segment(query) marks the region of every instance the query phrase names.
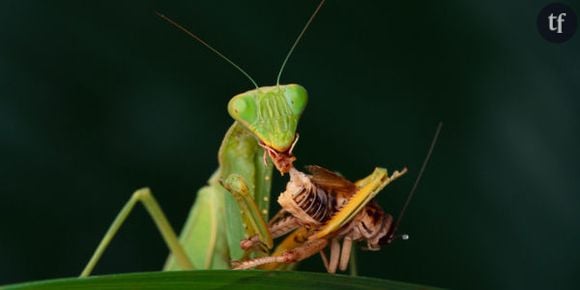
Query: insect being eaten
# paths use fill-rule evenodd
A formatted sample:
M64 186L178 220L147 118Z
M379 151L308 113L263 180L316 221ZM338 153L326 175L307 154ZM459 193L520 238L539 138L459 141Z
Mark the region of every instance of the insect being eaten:
M377 250L381 241L392 242L398 223L393 226L391 216L383 212L373 199L382 188L407 171L396 171L389 177L385 169L378 168L369 176L354 183L328 170L316 166L308 167L310 175L298 171L293 164L296 159L292 151L298 140L297 125L309 99L305 89L297 84L280 84L281 75L289 58L312 21L324 3L322 0L308 20L291 47L280 68L275 85L261 87L241 68L217 50L179 24L160 13L155 12L159 17L190 36L232 65L250 80L255 89L233 96L228 105L228 111L234 122L227 132L218 151L219 166L206 185L200 189L179 237L175 233L157 202L148 188L137 190L115 218L80 276L85 277L90 275L108 246L137 203L142 203L154 221L170 251L164 270L215 269L231 269L234 260L234 268L241 269L263 265L270 269L282 268L284 264L299 261L320 252L329 272L333 272L338 268L345 269L348 262L352 241L366 241L368 250ZM283 208L267 225L273 167L283 175L289 172L290 180L278 200ZM277 248L272 255L268 254L274 245L273 239L286 234L293 231ZM322 251L329 243L331 248L329 261Z
M407 235L396 235L398 227L413 195L429 160L442 126L440 122L437 129L426 158L396 222L393 225L393 217L383 211L374 198L384 187L407 172L406 168L400 171L394 171L390 177L385 168L376 168L372 174L365 178L353 183L340 175L319 166L307 166L308 175L294 168L290 168L290 178L285 191L280 194L278 201L282 209L269 221L268 229L274 239L292 232L277 248L273 255L242 261L235 261L232 265L234 269L247 269L261 266L265 269L275 269L278 264L289 264L301 261L319 252L328 273L335 273L338 267L342 272L346 270L350 260L353 242L366 242L365 250L378 251L381 245L390 243L398 238L407 239ZM245 249L250 249L260 242L255 236L241 242L240 246ZM330 244L330 261L323 250Z
M309 175L301 172L294 168L290 169L290 180L287 184L285 191L280 194L278 201L282 208L269 223L269 230L274 239L294 231L282 244L286 248L283 252L267 257L262 257L242 262L234 262L234 269L246 269L270 263L294 263L320 252L328 272L334 273L340 260L340 270L346 270L350 256L353 241L367 241L367 250L380 250L379 241L389 234L392 222L392 216L385 213L372 198L389 183L406 173L406 169L396 171L389 177L385 169L377 167L371 175L364 179L354 183L335 173L318 166L308 166ZM256 239L250 238L241 242L241 247L247 249L253 247ZM330 263L323 251L328 245L330 241ZM341 250L340 241L344 244Z

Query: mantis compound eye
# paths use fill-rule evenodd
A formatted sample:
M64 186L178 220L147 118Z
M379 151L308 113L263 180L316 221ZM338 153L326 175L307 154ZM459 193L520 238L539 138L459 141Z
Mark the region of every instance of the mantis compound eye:
M235 119L240 119L247 123L253 123L256 118L256 106L254 101L250 95L241 95L232 99L228 105L228 110L231 116Z
M307 104L308 96L306 90L300 85L293 84L291 85L287 85L284 95L293 113L299 115L302 113Z

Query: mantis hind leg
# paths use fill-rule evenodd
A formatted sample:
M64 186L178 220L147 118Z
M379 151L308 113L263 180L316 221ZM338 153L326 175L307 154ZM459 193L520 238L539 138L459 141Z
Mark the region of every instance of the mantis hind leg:
M143 188L134 192L132 196L119 213L109 228L89 261L79 277L86 277L90 275L110 243L138 202L141 202L155 223L157 228L160 232L165 242L177 261L183 269L192 269L193 267L184 250L180 244L175 233L159 205L148 188Z
M229 248L226 233L227 225L232 221L226 215L226 200L230 194L225 189L214 180L219 175L215 174L210 180L209 185L203 187L198 191L197 196L181 232L179 238L180 243L185 249L187 256L196 269L228 269L232 253ZM178 257L172 253L168 258L163 270L186 270L187 268L182 267L177 259Z

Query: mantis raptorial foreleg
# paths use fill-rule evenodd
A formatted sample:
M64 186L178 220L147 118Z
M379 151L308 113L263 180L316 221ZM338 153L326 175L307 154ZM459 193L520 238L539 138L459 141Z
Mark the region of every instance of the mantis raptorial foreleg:
M246 235L254 238L259 247L262 252L267 252L273 245L272 236L267 231L267 226L263 217L263 213L260 212L254 200L247 183L246 183L241 175L235 174L231 174L222 184L234 197L240 209L240 212L245 212L242 216L243 227ZM261 230L265 230L262 233Z
M90 275L99 260L111 241L134 208L137 203L142 203L156 225L168 247L175 257L177 262L183 268L188 269L192 269L193 267L179 241L174 231L160 207L148 188L143 188L134 192L130 199L121 210L102 239L93 255L80 276L85 277Z

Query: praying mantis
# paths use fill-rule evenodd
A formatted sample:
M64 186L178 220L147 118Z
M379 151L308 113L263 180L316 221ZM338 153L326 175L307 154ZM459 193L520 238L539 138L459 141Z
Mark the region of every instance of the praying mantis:
M158 16L189 35L235 67L251 81L256 88L234 96L228 104L228 111L234 122L227 131L218 152L219 167L204 186L197 193L197 197L179 237L175 232L149 189L143 188L136 191L122 209L114 220L80 276L85 277L90 275L109 244L137 203L143 203L171 252L163 270L218 269L230 269L232 261L248 258L259 259L273 247L273 239L267 223L272 179L274 168L282 174L294 172L293 162L297 159L292 152L298 140L297 126L308 101L306 89L297 84L280 84L281 75L289 58L312 21L324 3L322 0L318 5L291 47L280 68L275 85L261 87L241 68L207 43L172 20L157 12ZM347 223L388 183L372 174L363 180L358 190L364 189L364 198L356 200L356 204L338 213L345 213L347 217L317 229L319 240L332 232L339 230ZM252 246L243 249L240 244L252 239ZM285 241L285 249L300 245L289 245ZM324 235L320 233L325 231L329 232Z
M109 244L137 203L142 203L154 221L171 253L163 270L214 269L230 268L230 261L243 258L245 252L238 246L243 237L257 235L264 250L272 247L272 239L266 227L273 166L266 161L268 157L282 174L290 169L295 158L292 154L292 150L297 140L296 128L300 117L307 103L308 96L306 90L298 84L280 85L281 74L290 56L304 33L324 3L321 1L295 41L283 62L278 74L276 86L260 87L245 71L204 41L175 22L157 12L158 16L190 35L236 68L246 76L256 88L233 97L228 104L228 111L235 121L226 133L218 153L219 167L209 180L207 185L198 191L197 197L179 238L177 236L151 192L148 188L139 189L132 196L114 220L80 276L85 277L90 275Z

